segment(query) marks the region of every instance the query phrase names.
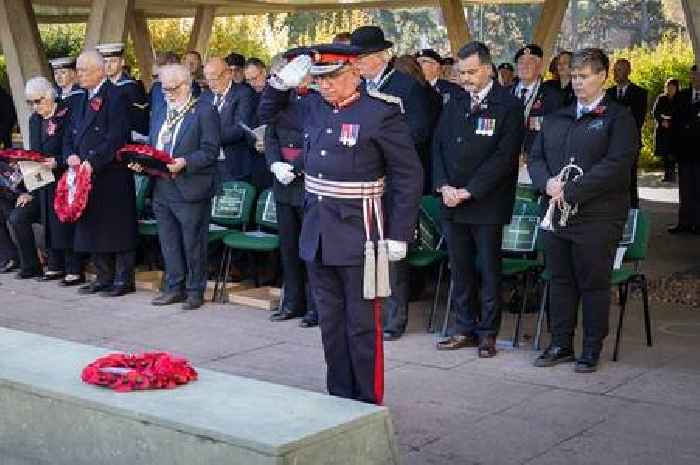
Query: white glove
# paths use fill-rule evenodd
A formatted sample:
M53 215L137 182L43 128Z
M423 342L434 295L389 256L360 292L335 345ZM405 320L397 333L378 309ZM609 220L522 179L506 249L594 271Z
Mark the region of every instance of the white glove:
M287 90L298 87L309 72L312 65L312 60L310 56L306 55L299 55L282 68L279 72L270 79L270 83L276 90Z
M291 164L284 162L275 162L270 165L270 170L275 176L278 181L285 186L289 184L294 180L296 176L293 172L293 167Z
M388 256L389 261L399 261L406 257L407 251L407 243L402 241L398 241L387 239L386 242L387 242Z

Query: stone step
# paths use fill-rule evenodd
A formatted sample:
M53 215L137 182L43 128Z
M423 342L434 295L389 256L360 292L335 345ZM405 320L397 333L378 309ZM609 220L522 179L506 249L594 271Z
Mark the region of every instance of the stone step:
M59 465L105 464L120 465L139 463L154 465L260 465L265 464L288 465L378 465L399 464L391 418L385 408L321 394L198 368L199 380L177 389L120 393L82 383L80 376L82 368L98 357L110 352L106 349L0 327L0 463L29 463Z

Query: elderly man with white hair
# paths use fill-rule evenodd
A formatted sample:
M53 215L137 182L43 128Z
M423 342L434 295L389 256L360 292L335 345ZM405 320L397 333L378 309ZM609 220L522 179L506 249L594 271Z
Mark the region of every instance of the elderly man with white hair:
M128 104L121 91L106 78L104 59L96 50L89 50L80 54L77 61L77 73L80 86L86 90L81 102L74 108L64 139L63 152L67 167L76 169L81 165L92 174L91 188L85 210L76 222L74 247L76 251L91 254L98 274L95 281L78 289L81 294L101 293L105 296L119 296L134 291L134 278L133 273L137 235L134 176L126 166L115 162L115 153L129 140L129 123Z
M183 310L193 310L202 306L207 279L207 241L212 199L215 193L216 163L220 148L220 129L219 116L215 108L207 101L199 99L192 94L191 77L189 70L181 63L160 67L159 74L166 105L155 109L151 114L150 129L150 145L171 154L173 162L167 166L173 176L156 178L153 196L153 208L158 224L158 232L165 265L165 289L152 301L152 305L161 306L183 302ZM138 172L142 170L138 164L131 164L131 168Z
M19 196L16 207L9 218L17 243L20 256L21 268L18 278L26 278L37 276L43 281L51 281L63 278L61 285L70 286L83 282L80 256L73 251L74 225L60 222L54 210L54 198L56 183L54 182L29 193L24 193ZM54 86L44 77L34 77L27 82L25 88L25 96L33 111L29 121L29 148L48 156L44 164L54 170L54 176L57 180L67 168L62 153L62 144L64 132L70 117L70 109L67 101L58 101ZM42 275L32 228L32 223L40 223L44 226L46 247L48 254L48 269Z

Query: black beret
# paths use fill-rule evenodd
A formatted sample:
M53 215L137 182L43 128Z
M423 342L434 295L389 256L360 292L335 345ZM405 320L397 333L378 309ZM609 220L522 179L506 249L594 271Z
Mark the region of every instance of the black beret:
M544 53L541 47L535 44L528 44L520 49L516 54L514 60L517 64L518 59L523 55L535 55L543 59Z
M414 57L419 58L423 57L432 59L438 63L442 63L442 58L439 53L438 53L433 49L424 49L417 51Z

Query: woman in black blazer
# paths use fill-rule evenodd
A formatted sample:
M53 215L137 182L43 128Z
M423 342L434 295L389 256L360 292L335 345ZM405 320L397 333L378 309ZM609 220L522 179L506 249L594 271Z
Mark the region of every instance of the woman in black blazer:
M674 138L673 115L677 107L675 97L679 89L679 80L672 78L666 81L664 93L659 95L653 107L652 113L656 122L655 139L655 155L663 160L664 166L664 182L675 182L676 178L675 170L676 160L674 150Z

